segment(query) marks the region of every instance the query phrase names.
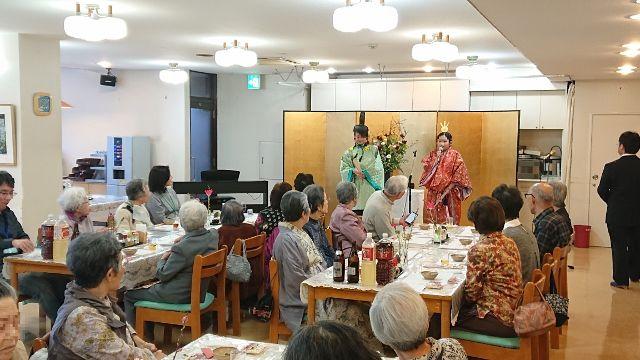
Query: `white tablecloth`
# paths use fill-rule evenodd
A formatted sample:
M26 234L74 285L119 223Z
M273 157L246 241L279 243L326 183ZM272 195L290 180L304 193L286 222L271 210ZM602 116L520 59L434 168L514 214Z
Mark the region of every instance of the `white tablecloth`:
M252 343L257 343L245 340L218 336L211 334L207 334L184 346L178 353L175 358L176 359L184 360L191 359L204 359L204 357L195 357L198 355L203 355L202 350L200 349L208 347L213 349L218 347L227 346L233 347L241 349ZM265 351L258 355L253 355L245 354L244 360L278 360L282 358L282 355L285 349L285 345L281 345L266 343L258 343L265 346ZM173 353L164 358L166 360L170 360L174 358L174 353Z

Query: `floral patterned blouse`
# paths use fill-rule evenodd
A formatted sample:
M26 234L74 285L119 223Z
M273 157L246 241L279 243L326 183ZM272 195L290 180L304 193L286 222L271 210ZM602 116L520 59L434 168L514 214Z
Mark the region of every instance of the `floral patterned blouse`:
M499 232L495 232L484 236L470 250L468 254L468 264L465 288L465 300L476 304L478 316L483 319L489 311L508 327L513 325L514 312L522 292L520 283L522 283L521 262L518 249L514 241Z
M150 350L136 347L132 337L135 332L131 326L127 324L127 336L126 341L117 336L109 326L106 317L100 314L98 310L88 306L81 306L72 311L61 329L59 338L62 344L77 355L86 359L114 360L125 359L132 359L155 360L155 356Z
M430 337L426 340L431 346L430 352L421 357L415 358L412 360L466 360L467 356L461 344L457 340L450 338L444 338L437 340Z

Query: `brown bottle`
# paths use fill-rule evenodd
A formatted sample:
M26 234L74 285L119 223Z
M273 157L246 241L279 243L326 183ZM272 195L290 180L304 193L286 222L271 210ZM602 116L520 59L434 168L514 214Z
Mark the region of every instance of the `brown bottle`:
M343 254L341 250L337 250L336 253L336 257L333 264L333 281L336 282L344 282L345 269L344 267L345 263L345 259Z
M353 248L348 259L347 278L348 283L359 283L359 259L357 251Z

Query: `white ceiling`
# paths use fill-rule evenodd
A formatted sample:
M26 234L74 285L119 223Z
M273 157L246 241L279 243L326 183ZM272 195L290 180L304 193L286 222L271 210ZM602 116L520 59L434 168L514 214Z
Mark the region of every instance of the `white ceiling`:
M452 42L459 46L463 58L452 65L452 69L465 62L466 55L479 55L481 63L494 62L499 66L520 67L531 69L533 65L478 13L466 0L386 0L387 4L396 7L399 13L399 27L389 33L365 31L349 34L341 33L333 29L331 20L333 10L344 4L344 0L131 0L108 1L88 0L87 3L114 4L114 15L127 20L130 35L122 40L93 43L67 38L63 31L63 19L74 13L75 0L0 0L0 31L51 35L64 39L61 43L61 64L66 67L99 68L95 64L101 60L109 60L116 69L164 69L170 61L178 61L181 67L210 72L273 72L274 66L263 66L249 70L237 67L224 69L216 66L212 58L198 58L195 53L211 53L221 48L222 42L236 39L249 42L249 46L261 57L285 57L301 62L320 61L321 66L333 66L340 72L359 71L366 66L386 65L386 71L420 70L425 64L411 60L411 46L420 40L420 34L441 31L451 34ZM369 43L379 44L375 50L369 50ZM442 63L432 63L436 69L443 69ZM280 67L281 72L289 67Z
M615 72L618 66L630 64L640 67L640 58L628 59L619 54L622 45L631 42L640 42L640 21L630 20L628 16L640 13L640 5L630 0L469 0L478 10L545 74L561 74L568 75L575 79L615 79L624 77ZM639 78L638 73L626 77Z

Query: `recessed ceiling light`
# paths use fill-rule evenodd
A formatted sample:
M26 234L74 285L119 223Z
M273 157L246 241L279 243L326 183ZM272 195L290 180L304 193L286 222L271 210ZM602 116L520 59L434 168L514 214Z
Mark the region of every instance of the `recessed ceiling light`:
M99 62L96 64L104 68L112 68L112 64L108 61L104 60Z
M422 68L424 72L431 73L434 69L434 67L429 65L426 65Z
M632 15L631 14L630 19L636 20L640 20L640 14L634 14L636 15Z
M362 69L362 71L368 74L372 73L376 70L374 69L369 66L368 66Z
M632 58L637 56L640 55L640 50L636 49L627 49L619 53L621 54L621 55Z
M616 72L622 75L627 75L633 73L637 67L628 64L626 65L620 66Z
M335 68L331 67L327 69L326 70L328 74L334 74L338 71Z

